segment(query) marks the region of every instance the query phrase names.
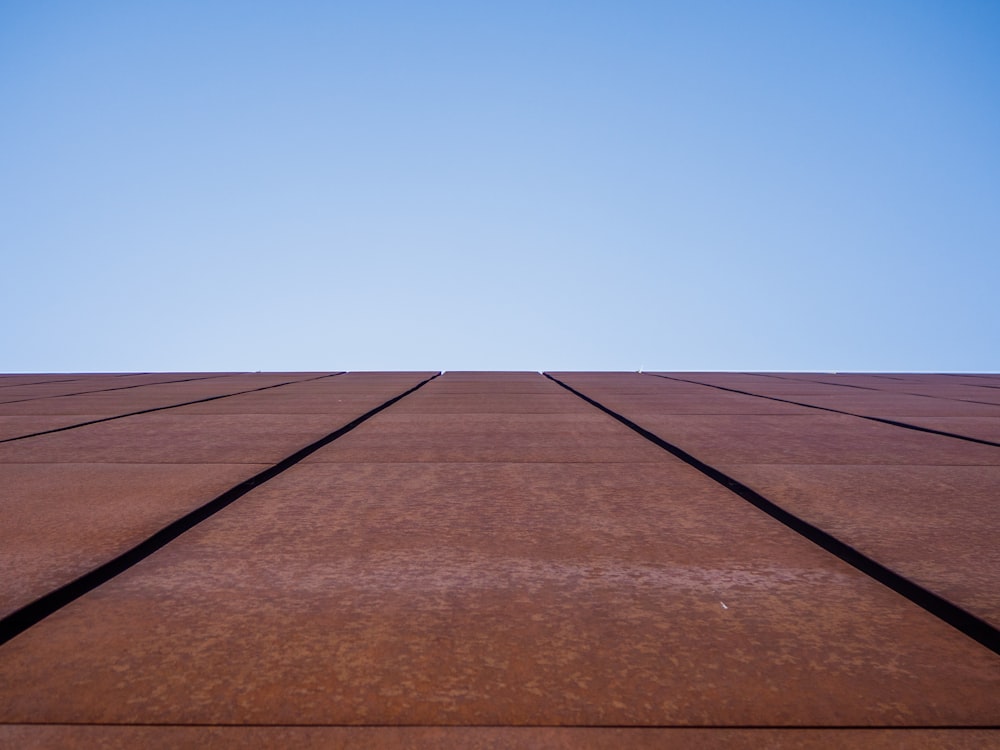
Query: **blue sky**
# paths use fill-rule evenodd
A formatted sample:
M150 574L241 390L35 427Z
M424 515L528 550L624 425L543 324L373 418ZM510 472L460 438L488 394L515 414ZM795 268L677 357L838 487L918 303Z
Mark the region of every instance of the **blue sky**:
M6 323L0 334L0 371L254 370L329 369L1000 370L1000 3L963 1L711 2L251 2L56 2L0 1L0 298Z

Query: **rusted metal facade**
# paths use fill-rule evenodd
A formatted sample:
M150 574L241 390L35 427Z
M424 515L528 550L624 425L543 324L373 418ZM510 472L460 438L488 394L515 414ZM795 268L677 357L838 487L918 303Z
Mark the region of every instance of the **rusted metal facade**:
M717 373L332 373L0 375L0 746L584 747L980 747L1000 743L1000 380L996 375Z

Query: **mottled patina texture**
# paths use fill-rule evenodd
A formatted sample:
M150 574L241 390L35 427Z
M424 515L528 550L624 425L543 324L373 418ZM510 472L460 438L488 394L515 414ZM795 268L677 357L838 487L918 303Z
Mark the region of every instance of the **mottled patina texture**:
M708 463L887 566L996 625L1000 625L1000 505L1000 448L806 408L780 415L694 415L673 413L673 404L706 393L706 397L731 396L749 404L774 402L653 375L567 373L563 380L669 442ZM797 393L801 389L828 388L827 403L866 401L872 415L917 423L932 418L879 413L880 402L898 403L897 391L913 389L912 383L868 376L866 388L874 381L881 390L866 390L801 380L809 375L780 376L676 373L668 376L800 401L819 399ZM935 409L964 412L967 407L994 410L953 400L908 396ZM949 376L923 376L925 391L953 390Z
M82 747L660 747L982 747L999 744L1000 658L943 621L815 545L629 428L539 374L448 372L263 484L143 560L0 646L0 745ZM1000 449L650 375L564 372L567 383L846 541L984 616L995 616L1000 567L992 549ZM20 601L84 568L424 379L430 373L351 373L0 445L7 559L8 599ZM684 373L677 376L802 402L811 399L875 409L883 389L888 410L928 400L925 419L970 419L962 402L911 394L934 389L944 376L859 376L844 388L833 376ZM949 394L988 390L966 375L944 384ZM258 375L199 380L202 386ZM77 380L40 386L83 389ZM118 397L167 384L113 392Z
M0 450L0 617L26 604L126 550L179 517L415 384L428 374L398 374L394 376L354 374L306 382L239 396L241 410L236 414L226 410L227 399L130 417L2 444ZM287 374L279 377L252 375L212 379L206 382L229 382L228 388L238 390L253 382L286 382ZM292 388L291 413L282 411L282 388ZM312 401L310 414L298 413L304 401Z

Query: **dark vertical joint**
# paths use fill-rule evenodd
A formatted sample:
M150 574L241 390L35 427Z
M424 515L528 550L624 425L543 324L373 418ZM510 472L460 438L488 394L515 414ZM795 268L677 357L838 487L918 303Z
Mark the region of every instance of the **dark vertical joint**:
M549 374L544 372L546 377L674 456L691 466L792 530L921 607L1000 656L1000 630L969 612L885 566L842 541L784 509L737 480L707 464Z
M350 422L228 490L214 499L174 521L122 554L0 619L0 644L5 643L60 609L124 572L199 524L219 512L257 487L272 479L438 377L438 373L386 401Z

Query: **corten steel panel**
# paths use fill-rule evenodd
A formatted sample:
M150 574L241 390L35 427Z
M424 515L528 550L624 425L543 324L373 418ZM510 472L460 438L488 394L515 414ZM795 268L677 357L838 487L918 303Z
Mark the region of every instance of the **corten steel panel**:
M0 389L0 405L22 399L38 400L43 399L60 399L80 395L88 395L102 393L122 393L127 394L132 391L139 391L154 386L210 384L213 380L224 380L228 382L244 382L247 375L239 373L163 373L156 375L145 375L124 377L114 376L86 378L78 381L40 386ZM289 376L279 376L279 380L288 380ZM273 377L275 373L269 373L266 377Z
M1000 390L956 384L947 376L938 376L923 383L902 383L887 379L862 381L854 378L843 377L838 380L819 379L814 376L797 376L793 378L773 375L763 376L755 383L742 380L737 382L723 375L706 376L703 381L754 392L765 393L760 387L766 388L766 395L780 395L783 390L796 400L806 400L797 396L842 397L859 399L861 403L866 403L868 399L877 399L881 396L908 396L917 409L914 413L923 413L918 410L932 407L924 403L934 400L950 402L967 400L992 404L1000 404ZM826 383L828 390L803 394L800 389L803 383ZM673 373L663 373L670 376L698 380L702 378ZM782 382L786 385L785 390L775 385ZM769 378L765 386L761 382L764 377Z
M1000 375L994 374L983 374L979 375L948 376L954 378L965 385L980 387L987 386L996 387L1000 387Z
M552 393L548 383L544 381L513 380L492 382L487 385L482 382L469 380L451 381L449 385L449 393L456 396L463 395L481 393L488 387L489 392L494 395L533 395Z
M921 396L867 392L859 392L861 396L854 393L818 396L798 396L794 400L808 404L868 416L891 418L905 421L908 416L1000 417L1000 404L973 403L966 401L941 399Z
M825 384L767 378L762 376L739 376L724 374L681 373L664 372L654 374L650 373L646 377L654 377L660 374L689 380L745 390L766 395L793 398L802 395L823 395L840 389Z
M1000 389L988 388L969 389L961 392L956 392L928 387L921 389L909 389L913 392L920 392L927 397L950 401L971 402L994 405L1000 405Z
M0 721L105 723L742 725L987 724L1000 718L1000 658L746 505L689 468L666 459L658 464L633 465L627 473L607 465L298 465L113 580L0 647Z
M483 403L482 394L468 392L445 395L438 390L433 390L419 399L413 399L399 405L399 411L413 415L440 414L475 414L484 410L492 414L553 414L557 415L565 413L567 406L558 394L552 392L524 394L499 394L491 397L488 410ZM570 406L570 411L575 411L575 407Z
M838 390L846 388L855 389L875 388L889 390L893 389L902 390L906 387L903 383L869 375L850 374L798 373L756 373L755 377L767 379L772 382L779 381L796 384L806 383L827 384ZM717 377L725 377L725 374L721 374Z
M209 402L179 407L171 413L189 415L245 415L249 414L302 415L316 415L356 411L362 413L372 408L372 394L333 392L318 395L306 392L285 392L282 388L282 392L268 395L260 394L261 398L251 398L255 393ZM401 383L395 387L398 393L407 390L414 383Z
M632 377L625 375L605 377L603 387L593 377L582 391L669 442L713 466L892 569L1000 626L1000 559L995 546L1000 534L1000 519L995 508L1000 466L1000 449L838 415L817 414L812 417L755 417L707 418L699 424L687 417L634 414L629 404L630 396L618 394L615 381ZM665 397L673 387L672 381L662 380ZM566 374L565 382L574 386L574 375Z
M61 384L61 389L68 393L83 392L98 392L102 388L104 392L137 391L153 386L172 386L182 387L186 385L210 384L210 381L221 381L243 387L251 387L255 384L268 382L306 381L334 371L320 371L316 372L228 372L170 373L148 374L124 377L120 376L98 381L86 377L73 383ZM3 391L5 400L10 389Z
M924 586L1000 628L1000 516L997 512L1000 466L837 466L720 464L720 468L788 510Z
M627 394L630 405L638 411L662 414L719 414L726 415L759 414L802 414L807 413L802 406L777 402L759 398L749 398L736 394L713 393L709 391L704 393L671 393L668 399L661 393L639 393Z
M643 417L645 426L669 423L673 435L692 441L690 445L702 451L699 457L709 462L718 457L720 450L731 452L721 457L729 462L876 463L924 463L995 464L999 457L991 446L978 446L942 436L929 435L851 417L790 405L786 414L755 416L734 411L729 415L705 415L704 419L677 413L673 405L681 398L687 398L693 385L662 378L628 373L581 376L575 373L554 373L557 377L593 396L610 408ZM657 408L656 394L647 392L640 398L627 392L621 385L643 378L658 384L661 407ZM750 404L766 400L749 395L727 394ZM993 411L991 406L966 405L955 402L960 413L967 406ZM710 399L720 392L710 387L701 386ZM817 401L816 397L795 396L800 402ZM836 399L822 402L837 409ZM886 415L904 422L908 419Z
M1000 389L993 388L987 389L978 390L975 394L965 394L961 397L980 402L987 402L991 404L1000 404Z
M657 372L644 373L648 376L662 376L700 383L707 383L748 390L754 389L784 391L806 394L823 394L839 392L843 389L829 384L780 375L764 374L673 372ZM677 385L685 385L683 381Z
M985 729L791 729L524 727L192 727L54 726L0 725L0 743L26 750L57 748L72 750L79 748L173 750L177 748L295 748L299 750L346 750L367 749L448 750L623 750L793 750L925 750L982 750L1000 746L1000 731Z
M148 414L0 445L0 571L9 574L0 578L0 615L6 614L122 552L177 518L419 382L425 376L413 375L396 378L374 378L359 374L315 381L296 387L313 390L318 416L252 414L253 397L266 399L273 410L276 389L249 395L243 402L250 413L228 417ZM351 392L351 399L337 410L325 406L327 401L335 402L341 377ZM359 396L367 388L367 398Z
M281 388L233 397L241 399L242 408L239 413L215 412L187 406L116 420L0 445L0 463L43 462L53 461L86 462L274 463L429 376L418 374L395 380L380 379L370 385L368 395L362 396L366 375L358 374L341 376L298 384L293 408L286 412L281 409ZM341 383L352 390L338 401ZM310 398L315 408L307 413L301 413ZM197 407L226 402L226 398ZM263 405L259 411L254 405L259 401Z
M328 415L239 414L235 415L183 415L168 411L141 415L87 426L78 429L48 434L0 445L0 463L48 463L54 461L83 463L275 463L296 450L312 442L357 415L353 414L338 423Z
M8 722L146 722L584 724L990 724L1000 717L1000 659L935 618L796 535L661 450L656 460L628 465L599 463L313 463L293 467L118 577L0 647L0 670L12 679L0 688L0 716ZM349 434L381 434L394 415L391 408ZM521 432L499 430L499 445L520 441ZM637 451L650 444L629 431ZM484 390L479 410L489 410L490 394ZM447 376L427 386L446 391ZM319 453L342 450L340 439Z
M475 383L482 384L485 389L491 389L494 384L504 385L517 383L527 385L544 382L538 377L540 373L532 371L475 371L451 370L444 374L447 374L449 384Z
M880 374L871 376L865 381L857 381L845 376L844 384L853 384L871 388L896 391L926 392L931 394L944 393L950 394L963 392L974 393L983 393L982 389L1000 385L1000 379L995 375L972 375L966 376L951 374L927 374L923 375L901 374ZM815 378L815 374L806 374L798 377Z
M467 392L472 378L467 376L460 381L465 387L457 394L450 394L450 372L380 415L378 434L361 429L338 440L337 450L314 454L306 461L382 461L478 462L485 461L553 461L574 462L596 460L632 461L658 460L658 451L651 446L635 445L626 429L595 414L583 404L570 400L551 382L534 373L519 374L519 378L533 384L541 382L545 389L536 394L512 395L508 392L490 393L488 380L477 394ZM514 373L504 373L506 383L516 382Z
M391 379L383 377L373 380L368 373L350 373L326 380L283 386L276 390L242 395L224 399L181 407L172 412L179 414L320 414L354 412L363 413L385 400L373 401L373 396L403 392L434 373L418 373Z
M987 440L1000 443L1000 417L920 417L908 416L903 420L909 424L952 433L983 440Z
M746 399L748 403L777 403L766 399L770 397L785 398L827 409L835 409L859 415L890 419L908 424L927 427L979 439L996 440L992 423L971 421L991 418L1000 419L999 406L871 391L842 389L835 395L782 395L774 393L762 398L756 398L716 391L708 391L713 397L718 394ZM675 403L694 386L670 379L671 387L669 394L663 395L660 409L655 408L656 396L646 394L649 404L644 404L630 395L628 407L636 416L651 413L667 414L676 412ZM614 397L626 395L621 388L616 387ZM720 386L726 380L718 375L715 379ZM741 387L749 393L754 393L753 388ZM722 387L737 387L737 384L730 383ZM734 414L743 412L733 409Z
M0 441L10 438L16 438L31 434L62 428L93 420L103 419L106 415L99 414L69 416L65 415L26 415L8 416L0 415Z
M710 464L721 463L891 464L1000 465L1000 448L863 420L851 416L817 412L798 415L653 415L646 411L641 425ZM609 394L602 398L597 391L579 389L596 400L614 402L620 406L608 406L628 417L627 407Z
M783 394L778 390L771 388L765 391L751 385L739 385L717 382L713 384L736 388L748 392L805 403L875 416L888 416L909 414L920 415L997 415L1000 411L1000 391L995 395L986 391L982 395L975 393L949 394L939 392L933 395L910 392L895 392L888 390L870 390L834 388L824 394Z
M378 418L379 431L357 430L337 441L337 449L313 454L306 462L472 462L517 461L547 462L616 461L630 462L658 460L660 451L653 446L636 444L628 430L598 414L577 399L568 399L562 389L536 373L502 373L502 382L509 384L521 382L541 387L537 393L513 395L507 391L491 392L489 380L475 380L473 376L488 378L490 374L454 374L449 372L397 404ZM451 384L457 381L462 386L457 394L451 394ZM481 390L478 394L468 392L472 384Z
M7 464L0 471L0 610L2 617L72 580L121 553L164 526L263 469L266 465L89 464L54 463L46 464Z
M880 378L890 378L898 384L910 384L917 383L922 385L949 386L958 385L969 386L1000 385L1000 375L992 374L963 375L955 373L895 373L879 373Z
M106 416L183 403L192 400L235 393L290 382L297 382L296 377L264 375L255 375L251 377L238 376L191 382L144 386L140 388L117 391L91 393L86 395L58 397L0 404L0 415L45 415L60 414L71 415L99 413ZM311 379L320 377L323 373L307 376Z
M119 379L115 380L104 378L89 378L85 380L80 380L64 382L38 383L19 385L10 385L0 388L0 404L10 401L51 397L58 397L64 394L93 391L115 387L121 387L130 384Z
M882 387L889 388L893 386L894 381L873 374L855 373L839 373L835 374L815 373L769 373L768 377L780 377L841 385L878 388ZM899 386L899 381L895 381L896 385Z
M775 397L792 399L801 403L840 410L856 414L892 420L980 439L998 440L997 427L1000 422L1000 404L995 405L882 392L854 390L847 389L833 395L786 395L768 394ZM664 398L660 413L670 413L670 406L676 399L675 388L689 389L692 385L671 380L671 390ZM639 414L640 401L630 397L628 407ZM716 376L713 380L721 386L726 380L725 376ZM946 376L936 376L939 383L947 381ZM621 389L616 387L615 396L623 395ZM737 387L731 382L723 387ZM730 394L738 398L747 398L736 394ZM934 390L939 391L943 388L936 386ZM753 389L743 388L752 394Z
M797 382L825 383L831 386L831 393L872 393L877 392L920 395L948 400L963 399L984 400L996 403L996 394L987 389L956 380L947 375L929 376L920 381L902 381L880 377L797 375L793 377L781 377L788 382ZM770 375L766 377L778 380L778 376ZM985 385L985 381L980 381L980 385Z
M161 374L113 375L94 375L78 376L72 380L56 379L51 382L38 382L15 386L8 385L0 388L0 402L24 398L55 397L65 394L96 391L103 389L119 389L128 390L152 384L191 380L195 381L225 377L226 373L159 373Z
M501 461L514 462L639 462L657 460L660 452L655 446L634 442L626 428L592 414L556 413L529 414L489 413L451 414L400 414L394 409L379 421L379 432L357 430L338 440L337 450L319 452L309 457L305 462L459 462L472 463Z
M659 378L647 377L639 375L625 375L624 378L636 378L643 382L651 382L647 389L640 391L635 388L608 388L606 378L600 381L594 379L584 380L574 373L569 375L577 388L601 387L607 401L605 405L614 410L617 399L622 399L622 404L637 412L665 415L671 414L746 415L754 414L771 415L789 414L796 415L813 415L817 410L803 406L715 390L709 386L670 382L670 390L665 390Z
M57 382L65 382L77 380L87 377L92 377L94 374L75 374L67 373L45 374L27 374L5 373L0 375L0 387L5 388L11 386L17 386L34 384L38 383L43 384Z

